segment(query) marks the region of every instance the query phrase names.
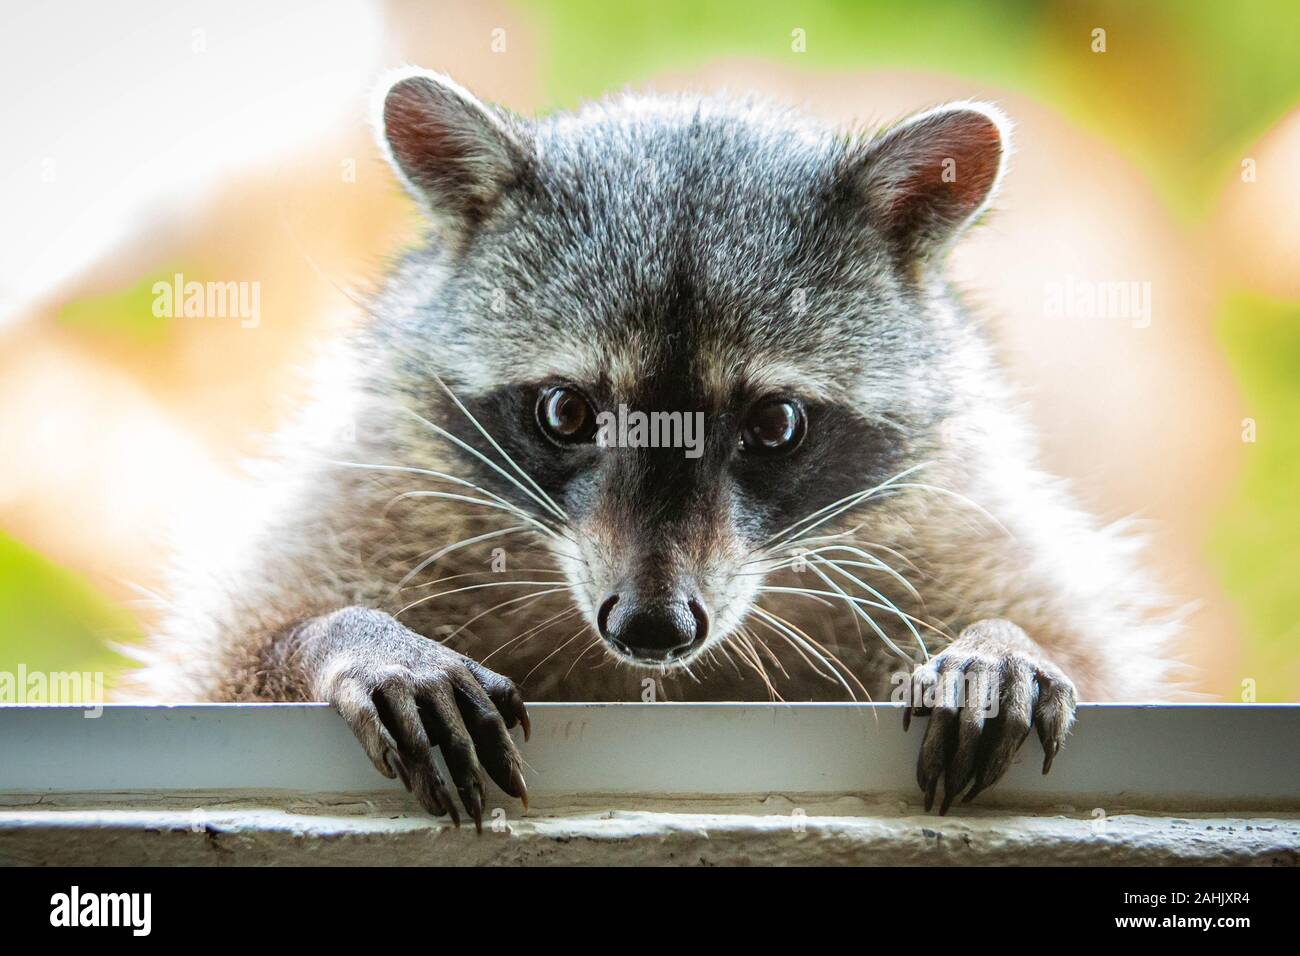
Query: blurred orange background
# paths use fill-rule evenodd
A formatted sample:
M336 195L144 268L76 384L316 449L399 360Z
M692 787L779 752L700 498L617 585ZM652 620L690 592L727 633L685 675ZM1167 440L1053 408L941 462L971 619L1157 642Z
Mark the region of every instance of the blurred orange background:
M1016 151L996 213L954 253L953 275L992 324L1042 435L1044 458L1104 520L1138 515L1151 539L1150 564L1178 602L1195 602L1184 653L1201 692L1223 699L1300 700L1300 516L1291 501L1300 456L1300 77L1294 58L1300 11L1290 2L1239 3L1222 12L1174 2L693 4L284 2L152 3L128 11L78 3L6 14L0 72L9 74L0 175L4 221L0 274L0 669L121 668L108 642L133 640L149 626L148 595L161 589L174 536L204 534L218 547L224 518L241 508L240 467L302 397L302 374L321 344L360 318L356 297L376 284L392 254L417 235L418 219L370 140L369 91L383 68L412 62L448 73L481 96L528 114L624 88L752 90L798 104L837 124L863 126L954 98L993 99L1014 118ZM188 280L259 283L260 320L155 317L152 284L180 273ZM1151 321L1052 314L1046 300L1071 283L1139 282L1151 291Z

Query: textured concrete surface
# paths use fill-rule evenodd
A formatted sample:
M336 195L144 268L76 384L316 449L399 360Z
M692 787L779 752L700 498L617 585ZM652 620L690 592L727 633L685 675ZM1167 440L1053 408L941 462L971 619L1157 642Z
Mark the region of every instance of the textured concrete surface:
M547 798L523 814L517 804L490 810L481 833L424 816L405 796L391 793L303 796L280 793L171 793L0 795L0 865L165 864L202 865L335 864L607 864L680 865L788 864L1018 865L1158 865L1215 864L1296 866L1300 861L1300 814L1284 812L1167 814L1087 806L1054 806L1023 810L963 807L944 817L925 813L910 798L791 796L628 799L624 797Z

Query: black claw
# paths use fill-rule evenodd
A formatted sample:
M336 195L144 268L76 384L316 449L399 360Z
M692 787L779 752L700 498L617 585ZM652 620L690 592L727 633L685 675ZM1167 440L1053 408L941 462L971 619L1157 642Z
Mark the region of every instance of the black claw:
M956 795L956 791L952 790L945 783L945 790L944 797L941 803L939 814L946 815Z
M927 813L931 811L936 793L938 781L937 775L932 780L926 789L926 793L924 809Z
M386 759L392 758L389 761L390 768L394 770L408 792L412 789L409 773L399 755L390 751L386 753Z
M1053 743L1046 748L1044 761L1042 770L1042 774L1045 775L1049 773L1056 755L1059 750L1059 744Z
M482 834L482 797L477 787L471 786L460 791L465 808L474 821L477 833Z
M511 795L516 797L521 800L524 810L527 811L528 807L528 794L525 782L519 767L513 767L511 771L511 782L512 788Z
M440 786L437 789L437 797L442 803L444 808L442 812L448 813L451 817L454 825L459 829L460 823L460 816L454 801L444 788Z
M427 790L421 792L417 784L416 794L417 801L426 812L435 816L440 816L448 812L447 805L435 791Z
M905 733L909 730L911 719L911 709L910 705L904 707L903 714L903 729Z

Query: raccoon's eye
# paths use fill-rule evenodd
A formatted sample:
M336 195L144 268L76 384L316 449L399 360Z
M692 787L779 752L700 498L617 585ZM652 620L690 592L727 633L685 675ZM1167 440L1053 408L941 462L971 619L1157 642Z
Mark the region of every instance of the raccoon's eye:
M745 417L741 430L741 448L747 452L761 454L773 454L791 451L802 441L807 429L804 409L800 403L792 399L769 398L752 407Z
M590 402L579 390L566 386L553 386L542 391L537 404L537 421L543 432L554 441L565 444L576 444L591 441L596 429L596 414Z

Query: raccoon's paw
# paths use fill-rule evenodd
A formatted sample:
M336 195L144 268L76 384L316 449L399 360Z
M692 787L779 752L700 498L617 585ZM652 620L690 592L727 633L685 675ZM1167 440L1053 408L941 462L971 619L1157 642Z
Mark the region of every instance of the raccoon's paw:
M343 715L381 775L399 778L425 809L438 816L448 812L459 826L459 814L434 761L434 747L439 748L462 802L481 833L486 771L502 790L527 804L527 792L521 771L522 759L508 731L522 723L526 739L531 727L521 696L512 681L430 639L417 635L388 615L368 609L347 609L320 621L327 627L317 640L323 641L318 686L324 697Z
M904 708L904 730L914 715L930 717L917 765L917 781L925 796L925 810L931 810L941 777L945 787L940 813L946 813L957 795L970 786L964 800L969 801L1001 777L1032 728L1036 729L1045 753L1042 772L1046 775L1074 722L1076 691L1068 677L1045 659L1040 649L1014 623L990 618L967 627L956 642L912 672L909 706Z

